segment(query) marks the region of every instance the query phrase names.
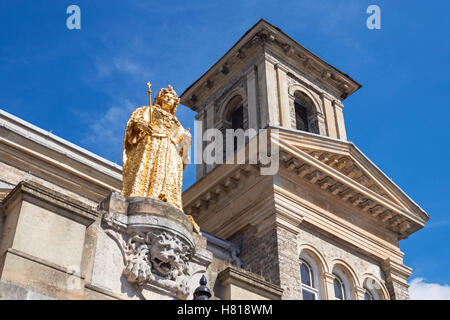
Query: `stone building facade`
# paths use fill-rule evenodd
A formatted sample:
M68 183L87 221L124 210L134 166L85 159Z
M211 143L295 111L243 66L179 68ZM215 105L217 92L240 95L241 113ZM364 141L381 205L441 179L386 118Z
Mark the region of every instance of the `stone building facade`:
M190 299L202 275L206 276L214 299L408 299L408 280L412 270L404 265L398 242L424 227L429 216L397 186L352 143L347 141L343 112L343 100L361 87L357 82L308 51L275 26L261 19L212 67L182 94L181 103L196 111L201 130L214 129L224 133L228 129L267 129L268 139L261 140L261 134L247 137L247 143L236 149L236 153L250 161L253 141L269 145L279 161L275 174L261 175L261 169L267 166L260 161L237 164L197 164L197 182L183 193L184 212L193 216L202 229L202 235L195 234L186 217L160 202L144 198L123 198L117 193L121 188L121 167L0 110L0 299ZM197 134L197 153L201 153L207 144Z

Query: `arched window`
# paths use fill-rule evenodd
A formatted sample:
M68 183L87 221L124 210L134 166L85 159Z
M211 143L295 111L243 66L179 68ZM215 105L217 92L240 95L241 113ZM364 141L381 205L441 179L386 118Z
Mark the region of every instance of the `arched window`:
M350 300L354 297L353 292L353 282L350 282L350 277L348 271L339 267L333 267L334 282L333 280L335 299L338 300Z
M246 130L247 125L247 115L246 108L244 105L244 101L242 96L238 94L234 96L229 100L225 106L224 110L220 117L221 117L219 127L222 133L226 138L226 130L229 129L233 129L234 131L239 129ZM233 150L235 151L242 146L243 141L242 141L235 136L233 138ZM227 141L225 137L224 150L224 158L226 155L226 149Z
M300 130L320 134L319 123L319 114L314 103L308 95L298 89L294 94L293 112L295 113L294 123L291 124L298 130Z
M240 95L236 95L228 102L225 108L225 117L224 117L229 129L244 129L244 114L243 99Z
M317 270L313 269L312 265L308 262L301 258L300 263L300 273L302 288L302 292L303 300L319 300L319 283L318 279Z
M339 276L335 275L334 284L334 288L335 298L338 300L347 300L345 287L344 283Z

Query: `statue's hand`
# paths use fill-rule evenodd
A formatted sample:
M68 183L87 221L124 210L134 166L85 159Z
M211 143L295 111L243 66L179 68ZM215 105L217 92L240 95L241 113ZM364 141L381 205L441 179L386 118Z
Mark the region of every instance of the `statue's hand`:
M183 163L184 165L190 162L189 151L190 148L192 143L192 137L190 133L190 129L188 128L187 130L183 131L182 136L182 140L181 145L182 143L182 153Z

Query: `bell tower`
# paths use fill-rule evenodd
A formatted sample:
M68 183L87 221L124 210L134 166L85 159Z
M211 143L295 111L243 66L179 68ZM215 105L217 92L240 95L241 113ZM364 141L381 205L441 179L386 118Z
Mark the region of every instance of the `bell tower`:
M262 275L266 280L283 289L282 299L408 299L408 280L412 270L403 264L403 255L398 242L425 226L429 216L360 151L353 143L347 141L342 102L361 87L355 80L307 50L278 28L261 19L237 41L233 47L181 95L181 103L195 111L203 129L266 129L271 132L271 143L279 149L279 170L272 175L261 175L257 164L198 164L197 182L183 193L184 212L192 215L203 230L217 237L234 243L240 247L239 258L244 269ZM198 146L202 144L202 137L194 134ZM278 139L272 139L276 130Z
M261 129L270 126L299 130L343 140L347 139L343 113L343 100L362 86L344 73L323 61L296 42L279 29L264 20L260 20L210 69L181 95L181 103L198 112L197 119L203 123L203 131L214 127L220 130L241 128L245 130L250 128ZM197 178L200 178L212 169L203 164L198 167Z

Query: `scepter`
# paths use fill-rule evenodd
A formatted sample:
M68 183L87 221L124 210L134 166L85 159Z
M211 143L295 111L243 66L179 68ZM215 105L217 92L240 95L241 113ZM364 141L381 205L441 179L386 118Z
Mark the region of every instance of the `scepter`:
M149 98L149 102L150 118L150 125L152 122L152 113L151 96L151 92L152 94L151 88L151 84L148 80L147 84L148 88L147 94L148 93Z

